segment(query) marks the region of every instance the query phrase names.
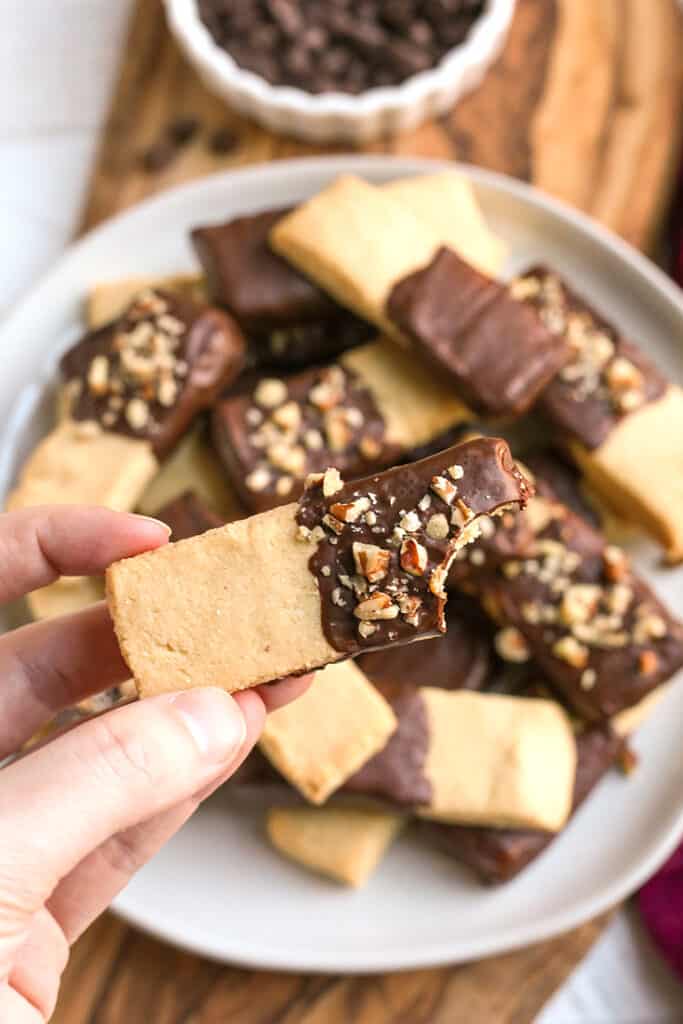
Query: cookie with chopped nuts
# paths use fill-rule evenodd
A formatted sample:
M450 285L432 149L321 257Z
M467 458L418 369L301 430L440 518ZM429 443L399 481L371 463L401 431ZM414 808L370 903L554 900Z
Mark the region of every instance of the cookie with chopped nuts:
M643 352L569 286L554 270L537 265L514 279L508 286L509 294L535 311L539 319L558 342L569 347L571 357L543 393L539 407L564 438L573 438L589 449L597 448L622 418L662 396L667 386L665 379Z
M523 558L538 532L548 524L558 503L568 506L595 526L599 525L599 516L582 491L578 472L554 452L539 451L525 454L522 464L524 471L534 483L536 494L524 511L509 511L494 520L481 521L481 535L474 544L459 552L449 574L449 586L475 595L481 591L486 575L500 567L503 562L511 562L514 568L515 561Z
M349 660L330 665L318 672L309 690L297 701L269 715L259 742L261 750L282 775L311 803L322 804L366 761L384 747L397 727L396 718L389 704L370 683L354 662Z
M404 820L398 815L376 809L344 806L317 808L293 807L274 807L268 811L266 821L267 834L273 846L285 856L309 869L349 886L358 887L364 884L375 869L401 828Z
M560 503L552 504L525 556L504 561L496 572L488 575L482 586L484 606L505 629L507 637L521 637L529 652L551 683L580 715L590 720L610 717L636 703L683 666L683 629L642 579L635 574L624 551L607 543L601 533ZM500 644L497 651L505 657L505 644Z
M324 632L334 647L349 653L445 632L445 580L458 548L477 537L479 517L525 504L530 486L513 463L506 442L493 438L479 438L408 466L400 466L375 477L346 485L327 474L309 481L302 498L297 519L303 532L317 542L310 564L320 589Z
M676 562L683 558L683 524L679 512L683 498L683 391L669 382L642 351L615 326L593 308L552 270L537 266L515 280L510 286L537 311L554 333L568 339L575 355L544 392L539 404L593 488L617 514L643 527L665 550L669 561Z
M220 393L239 373L244 363L245 342L239 328L227 314L170 293L149 289L138 294L120 316L105 326L87 335L63 356L60 364L69 414L74 420L92 422L105 431L147 441L158 458L164 458L188 429L197 414L212 404Z
M386 437L385 422L370 391L356 375L339 364L308 370L286 378L262 377L249 393L226 397L213 409L212 424L214 444L247 508L256 512L286 503L300 496L308 473L321 472L332 464L347 476L360 476L396 461L400 449Z
M422 357L438 371L448 376L465 402L475 410L498 417L517 416L529 409L543 389L570 357L570 346L564 337L553 334L528 305L515 299L506 286L480 272L449 248L439 248L431 261L395 283L387 300L387 315L400 331L409 338Z
M262 377L249 392L224 398L213 411L214 443L246 505L255 512L298 498L307 474L333 466L350 479L397 462L405 449L432 436L463 417L463 407L432 375L386 341L378 341L355 349L330 365L286 377Z
M549 846L555 837L549 832L535 829L443 824L434 822L422 822L420 826L420 835L445 853L471 869L483 884L499 884L508 881L517 875ZM623 741L606 725L596 725L578 733L576 740L577 761L571 812L577 809L613 765L623 746Z
M526 501L530 486L513 463L506 443L498 439L479 439L423 461L345 486L337 470L330 469L304 493L299 505L287 505L113 565L107 572L107 595L120 646L142 695L202 685L218 685L232 691L323 666L349 654L433 635L443 630L444 579L455 549L473 537L477 516ZM391 552L386 575L372 583L357 570L353 546L357 541ZM409 535L429 551L424 575L412 575L401 567L403 541ZM428 494L434 476L451 473L459 482L459 495L451 506Z

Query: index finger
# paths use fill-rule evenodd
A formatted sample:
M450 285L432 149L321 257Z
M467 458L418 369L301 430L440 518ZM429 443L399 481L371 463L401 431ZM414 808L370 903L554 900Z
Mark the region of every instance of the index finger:
M113 562L162 545L168 540L170 530L163 524L147 517L114 511L97 506L39 506L0 514L0 604L9 601L53 582L62 575L93 575L101 573Z

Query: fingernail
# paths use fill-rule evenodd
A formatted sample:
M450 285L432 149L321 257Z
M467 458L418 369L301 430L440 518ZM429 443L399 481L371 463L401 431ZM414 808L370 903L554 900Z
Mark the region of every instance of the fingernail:
M144 520L162 528L166 531L167 535L170 536L172 532L172 528L168 524L157 518L136 513L135 516L138 519Z
M170 702L190 733L201 754L206 760L219 764L228 762L236 755L246 738L246 723L240 708L230 695L216 688L199 688L174 695Z

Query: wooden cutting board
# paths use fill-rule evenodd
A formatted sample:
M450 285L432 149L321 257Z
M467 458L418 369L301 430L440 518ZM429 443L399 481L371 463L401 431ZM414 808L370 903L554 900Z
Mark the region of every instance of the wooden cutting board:
M460 159L516 175L585 210L641 248L650 249L657 239L678 153L683 119L683 32L675 0L520 0L505 50L480 87L448 115L403 136L364 147L365 151ZM529 1024L601 933L609 914L553 941L470 965L363 978L263 973L219 966L172 949L133 930L107 914L76 945L64 981L54 1024L224 1024L347 1024ZM217 170L268 160L336 150L276 137L232 113L207 92L180 55L166 30L159 0L138 0L82 221L83 230L158 190ZM165 126L182 115L200 118L200 131L166 168L145 171L140 155L162 137ZM230 153L217 156L208 145L213 133L228 129L235 137Z

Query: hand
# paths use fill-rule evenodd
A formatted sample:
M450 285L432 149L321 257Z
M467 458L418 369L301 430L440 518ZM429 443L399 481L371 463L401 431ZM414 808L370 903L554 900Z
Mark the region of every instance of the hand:
M70 945L136 872L185 821L202 801L236 770L258 739L267 712L304 692L308 679L287 680L231 696L211 687L137 701L79 725L0 771L0 1022L37 1024L50 1018ZM120 654L104 603L65 618L28 625L0 638L0 760L15 751L59 711L130 676ZM58 576L100 574L111 562L165 544L169 531L158 522L101 508L40 508L0 515L0 604L55 581Z

